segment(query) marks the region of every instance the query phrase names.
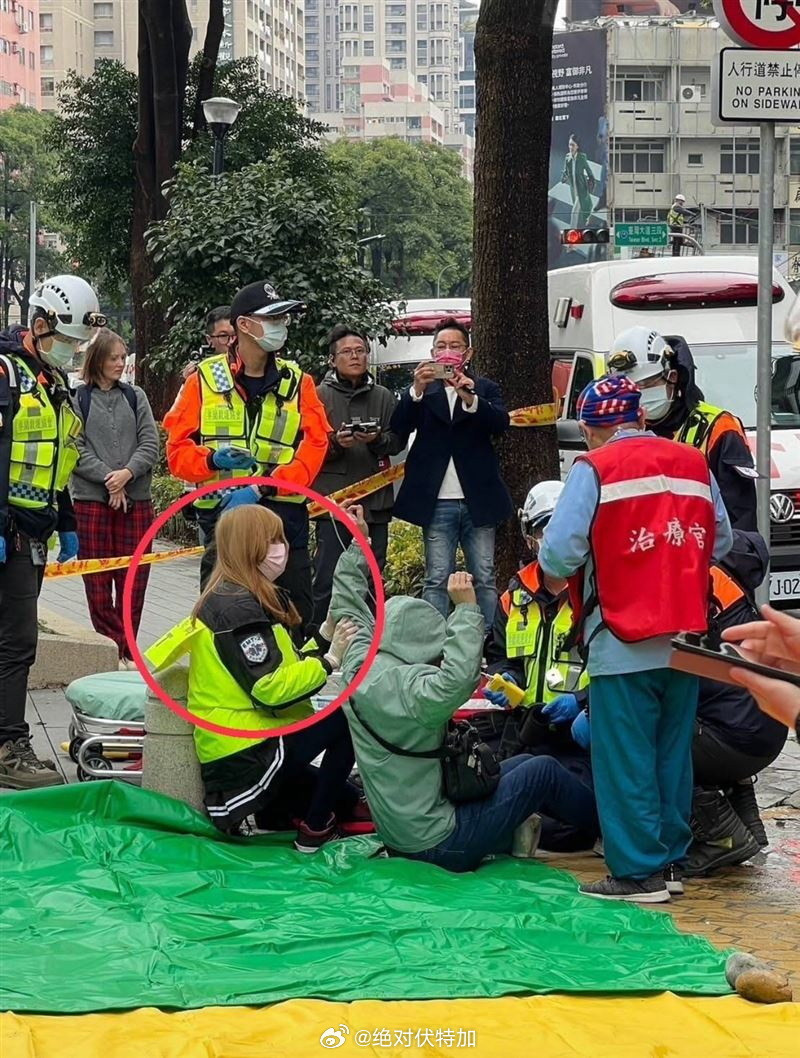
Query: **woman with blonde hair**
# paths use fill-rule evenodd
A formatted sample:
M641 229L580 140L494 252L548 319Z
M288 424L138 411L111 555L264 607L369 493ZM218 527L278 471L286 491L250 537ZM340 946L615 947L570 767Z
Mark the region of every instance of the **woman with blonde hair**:
M80 559L108 558L131 555L154 519L151 497L152 472L159 455L158 431L144 390L122 381L128 352L122 337L103 327L89 345L81 374L84 383L75 392L75 403L85 426L76 443L80 456L70 484L77 523ZM121 668L133 668L126 642L122 617L122 594L126 571L122 570L89 574L83 577L90 617L97 632L113 640L118 648ZM134 578L132 608L133 631L138 631L149 572L148 567L141 567Z
M156 671L189 652L188 709L198 717L237 731L237 735L216 733L198 726L194 733L209 816L220 829L231 832L250 814L269 812L279 802L299 817L295 847L301 852L313 852L338 835L337 824L364 813L358 790L347 782L355 757L346 720L340 709L304 729L285 736L248 737L247 732L282 727L314 715L310 697L322 690L332 670L337 669L355 628L344 621L333 631L330 641L321 637L298 652L291 635L302 619L288 595L274 583L284 570L289 552L280 517L258 505L244 505L221 515L216 528L216 565L192 615L156 643L146 654ZM310 762L324 753L319 769L309 769ZM307 782L312 771L314 780L310 790Z

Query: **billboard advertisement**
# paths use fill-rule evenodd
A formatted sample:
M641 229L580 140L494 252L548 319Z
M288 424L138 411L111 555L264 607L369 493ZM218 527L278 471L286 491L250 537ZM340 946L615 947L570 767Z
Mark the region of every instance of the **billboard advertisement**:
M566 228L608 228L609 220L606 204L606 189L608 170L607 72L606 37L604 29L588 30L555 34L552 55L552 78L553 106L549 174L548 224L548 264L552 268L604 259L608 246L598 245L562 246L561 234Z

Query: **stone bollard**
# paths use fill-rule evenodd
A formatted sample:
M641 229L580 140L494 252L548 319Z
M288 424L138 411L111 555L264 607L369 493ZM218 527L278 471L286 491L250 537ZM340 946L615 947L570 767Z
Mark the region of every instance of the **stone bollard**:
M193 726L164 705L152 692L148 692L145 704L145 731L142 782L143 787L184 802L203 812L203 788L199 762L194 748ZM185 704L187 696L188 669L185 665L175 664L159 672L157 678L160 685L170 696L181 704Z

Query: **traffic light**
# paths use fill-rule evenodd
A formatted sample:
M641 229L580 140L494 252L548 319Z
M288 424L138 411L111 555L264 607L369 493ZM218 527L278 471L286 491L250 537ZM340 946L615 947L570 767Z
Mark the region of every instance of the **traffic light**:
M610 241L610 230L606 227L600 228L570 229L563 230L561 234L561 243L567 245L608 244Z

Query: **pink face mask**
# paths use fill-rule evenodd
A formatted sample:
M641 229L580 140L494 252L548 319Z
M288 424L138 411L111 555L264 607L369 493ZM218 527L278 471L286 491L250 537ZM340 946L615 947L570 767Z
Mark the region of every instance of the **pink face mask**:
M270 544L266 558L257 566L259 570L265 578L271 582L276 581L282 574L286 567L288 559L288 550L286 544L280 542Z
M463 366L466 354L445 350L433 352L433 358L436 363L454 366L459 369Z

